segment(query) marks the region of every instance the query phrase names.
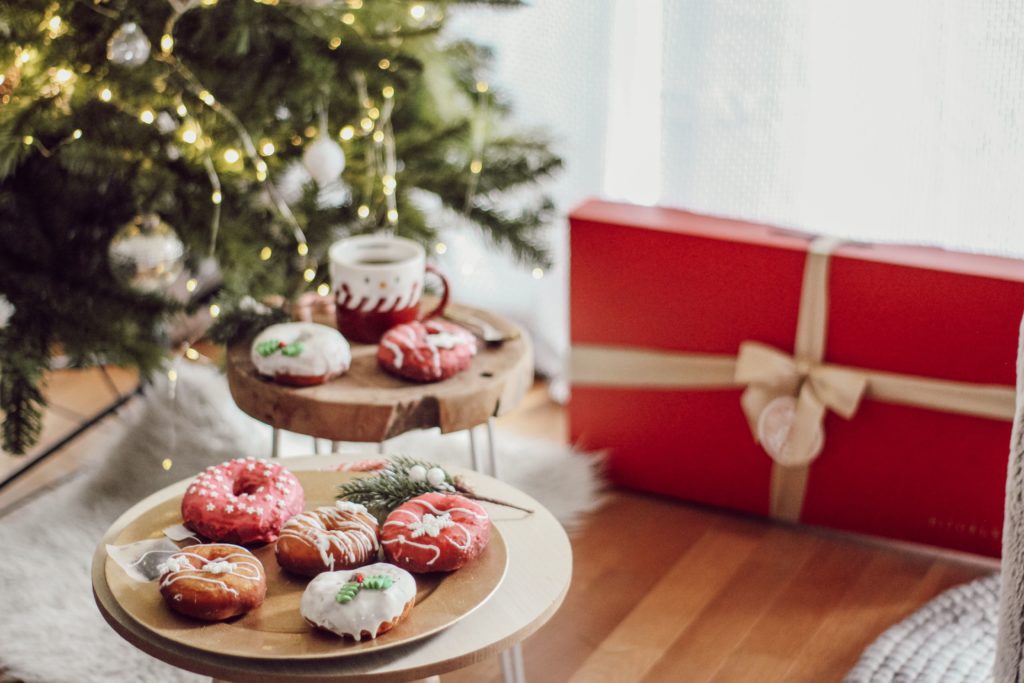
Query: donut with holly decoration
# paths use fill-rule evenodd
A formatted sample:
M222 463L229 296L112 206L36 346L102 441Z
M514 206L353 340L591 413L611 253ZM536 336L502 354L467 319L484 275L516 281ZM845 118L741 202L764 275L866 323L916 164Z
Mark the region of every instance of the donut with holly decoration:
M292 386L308 386L320 384L342 374L350 367L352 358L350 345L341 333L332 327L310 322L289 322L272 325L262 331L252 343L250 358L258 373L279 383Z

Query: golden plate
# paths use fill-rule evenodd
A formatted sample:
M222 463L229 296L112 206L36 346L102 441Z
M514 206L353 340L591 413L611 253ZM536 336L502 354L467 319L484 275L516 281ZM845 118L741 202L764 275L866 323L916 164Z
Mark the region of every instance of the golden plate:
M403 645L441 631L471 613L492 595L505 576L508 560L505 543L496 527L492 525L490 542L481 556L462 569L451 573L414 574L418 588L415 606L407 620L392 630L375 639L356 642L314 630L300 617L299 602L308 580L285 573L276 562L272 543L253 550L266 569L268 588L266 600L258 609L230 622L205 623L178 615L166 606L155 582L143 583L132 580L111 558L107 558L105 568L107 582L116 601L137 622L157 635L196 649L220 654L262 659L311 659L349 656ZM162 529L181 523L180 496L149 509L126 527L112 543L118 545L162 537ZM295 471L305 491L306 509L334 503L337 485L355 476L349 472Z

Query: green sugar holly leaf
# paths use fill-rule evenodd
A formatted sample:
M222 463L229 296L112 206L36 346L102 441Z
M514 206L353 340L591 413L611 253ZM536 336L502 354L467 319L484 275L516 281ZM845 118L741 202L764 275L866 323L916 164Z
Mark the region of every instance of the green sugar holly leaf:
M280 341L275 339L271 339L261 342L256 345L256 352L262 357L267 357L277 352L280 347Z
M359 592L362 586L358 581L349 581L344 584L337 594L335 599L340 604L346 604L352 601Z
M394 582L391 577L384 575L375 575L365 579L362 584L363 589L382 590L386 590L392 586Z
M282 348L282 354L288 357L295 357L302 353L304 349L304 345L300 342L297 341Z

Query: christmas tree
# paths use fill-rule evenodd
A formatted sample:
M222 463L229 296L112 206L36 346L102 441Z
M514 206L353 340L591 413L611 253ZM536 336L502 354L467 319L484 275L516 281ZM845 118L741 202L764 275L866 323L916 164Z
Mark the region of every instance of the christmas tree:
M330 242L345 235L387 230L431 244L439 224L456 220L478 229L527 264L546 262L541 232L552 208L543 194L515 192L561 166L543 136L511 133L505 124L509 107L486 82L488 50L442 33L445 17L460 3L375 0L28 0L0 9L0 409L4 411L3 449L20 454L37 439L44 400L39 386L56 351L75 364L111 363L137 367L145 374L159 367L169 351L165 332L168 319L206 307L223 321L222 336L239 332L263 308L238 304L275 295L288 302L304 291L330 292L325 253ZM195 272L211 260L218 268L216 299L200 299ZM172 282L184 280L186 295L168 296ZM518 5L517 0L484 0L483 5Z

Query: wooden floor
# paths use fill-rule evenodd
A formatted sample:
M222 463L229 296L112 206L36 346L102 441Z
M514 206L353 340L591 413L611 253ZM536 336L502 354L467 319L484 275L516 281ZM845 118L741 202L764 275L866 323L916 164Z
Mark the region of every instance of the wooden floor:
M606 503L572 539L575 559L574 580L562 609L524 645L527 679L534 683L572 681L581 683L620 682L838 682L864 648L883 630L944 589L995 570L994 562L963 556L935 553L805 529L797 529L630 492L613 492ZM547 399L544 387L538 384L515 413L500 419L501 428L526 434L562 439L565 433L564 411ZM50 460L14 490L0 491L0 510L73 470L88 456L88 436ZM51 399L82 408L104 401L110 393L98 375L79 375L50 382ZM486 683L501 680L497 660L491 659L442 677L445 683ZM8 455L0 457L0 479L15 465ZM102 431L117 428L114 422L98 428Z

